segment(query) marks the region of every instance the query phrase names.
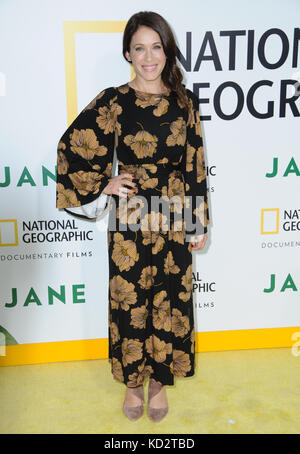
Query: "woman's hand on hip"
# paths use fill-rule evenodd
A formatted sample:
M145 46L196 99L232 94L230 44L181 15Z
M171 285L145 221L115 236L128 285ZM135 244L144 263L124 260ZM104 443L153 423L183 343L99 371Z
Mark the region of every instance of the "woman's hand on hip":
M205 234L194 236L191 237L191 242L192 250L201 250L204 246L206 242L207 238L207 234L205 232Z
M132 195L136 193L136 184L132 182L134 175L128 173L124 173L119 175L118 175L110 179L108 185L103 189L102 193L107 194L112 194L117 195L126 199L128 195ZM134 189L128 189L123 185L127 185L133 188Z

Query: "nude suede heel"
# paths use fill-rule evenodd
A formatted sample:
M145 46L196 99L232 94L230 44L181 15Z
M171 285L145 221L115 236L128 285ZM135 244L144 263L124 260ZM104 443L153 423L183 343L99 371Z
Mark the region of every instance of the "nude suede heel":
M141 405L135 406L126 406L125 403L125 399L123 405L123 411L124 413L130 420L134 421L141 417L143 415L144 409L144 398L143 385L133 388L129 388L133 390L133 394L139 398L140 398L142 402Z
M157 394L159 393L162 388L162 385L157 382L153 379L150 379L149 383L148 394L148 406L147 413L150 419L154 421L154 422L158 422L163 419L166 415L168 411L168 404L166 407L158 408L152 408L150 404L151 399Z

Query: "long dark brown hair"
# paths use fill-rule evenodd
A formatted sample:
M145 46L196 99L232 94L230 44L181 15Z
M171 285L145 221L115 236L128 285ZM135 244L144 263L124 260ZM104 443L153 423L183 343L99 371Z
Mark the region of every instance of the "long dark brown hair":
M123 55L127 62L128 61L125 54L126 52L130 52L130 45L133 34L135 33L140 26L146 26L151 28L158 33L161 39L165 55L166 55L166 63L161 75L164 85L175 92L181 105L188 110L188 97L187 99L185 88L182 84L183 76L181 71L176 62L176 42L171 28L165 19L157 13L150 11L141 11L131 16L126 25L123 36Z

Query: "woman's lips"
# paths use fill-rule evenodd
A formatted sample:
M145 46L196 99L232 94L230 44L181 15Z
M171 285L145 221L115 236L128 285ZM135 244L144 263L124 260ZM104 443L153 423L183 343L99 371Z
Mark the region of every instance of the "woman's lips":
M148 65L150 66L142 66L145 71L150 72L154 71L156 69L157 65L150 65L152 66Z

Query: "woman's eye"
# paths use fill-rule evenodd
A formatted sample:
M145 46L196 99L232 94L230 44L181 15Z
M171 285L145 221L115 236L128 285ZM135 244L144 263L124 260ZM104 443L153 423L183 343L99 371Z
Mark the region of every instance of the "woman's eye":
M159 49L161 49L161 46L160 45L156 45L155 47L154 45L154 48ZM140 47L135 48L136 51L142 50L142 48Z

